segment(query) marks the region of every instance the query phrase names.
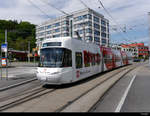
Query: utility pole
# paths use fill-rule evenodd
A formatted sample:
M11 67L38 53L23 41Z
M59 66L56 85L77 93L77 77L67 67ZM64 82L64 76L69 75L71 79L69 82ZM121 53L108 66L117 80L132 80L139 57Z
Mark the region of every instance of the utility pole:
M149 53L150 51L150 12L148 12L148 17L149 27L148 31L149 29ZM150 64L150 52L149 54L149 66Z
M28 62L30 62L30 40L28 43Z
M7 44L7 34L7 28L5 31L5 44ZM7 58L8 46L8 44L7 47L7 52L5 52L5 57Z
M7 28L5 31L5 43L7 47L6 50L5 54L6 62L6 78L8 81L8 48L7 35Z

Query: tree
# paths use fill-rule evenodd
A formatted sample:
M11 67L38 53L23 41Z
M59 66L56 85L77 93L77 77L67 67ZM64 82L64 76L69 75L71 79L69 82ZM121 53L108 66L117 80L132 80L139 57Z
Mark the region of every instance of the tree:
M36 39L35 41L35 25L28 22L21 21L19 24L16 20L11 21L13 20L5 21L7 20L0 20L0 44L5 42L5 29L9 30L8 31L8 47L11 48L18 50L28 50L28 41L30 41L31 45L31 49L35 47L36 46L35 43Z

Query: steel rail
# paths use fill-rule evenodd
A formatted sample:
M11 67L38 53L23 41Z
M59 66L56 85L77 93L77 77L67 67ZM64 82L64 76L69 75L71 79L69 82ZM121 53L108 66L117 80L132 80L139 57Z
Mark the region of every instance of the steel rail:
M16 100L11 100L10 102L6 103L4 103L4 104L0 106L0 111L3 111L16 106L18 105L26 102L34 99L42 96L46 94L51 93L57 90L55 89L51 89L51 90L41 87L38 88L32 91L29 91L31 92L24 96L19 96L19 99L18 96L14 98Z
M37 78L32 78L34 79L27 80L19 83L13 84L9 86L2 88L0 88L0 92L4 92L3 91L11 89L16 87L30 83L37 80Z
M100 101L102 98L103 100L103 98L109 91L115 84L125 76L130 72L136 69L138 67L134 66L136 67L131 68L131 70L129 70L124 74L123 74L119 80L118 80L106 91L100 98L88 111L88 112L92 112L97 106L97 105Z
M51 90L41 87L37 88L39 89L32 90L26 93L22 93L22 95L21 95L13 98L16 100L12 100L9 102L5 103L5 104L0 106L0 111L3 111L10 108L14 107L18 105L34 99L44 95L46 94L53 93L57 90L57 88L55 89L51 89ZM120 73L125 70L129 69L127 73L126 71L125 75L124 73L125 76L128 72L132 71L131 69L133 69L137 67L133 65L132 67L134 68L130 68L130 69L129 68L129 66L120 70L121 71L117 71L114 75L113 73L112 75L108 77L104 80L93 87L82 94L76 98L72 100L58 109L54 111L56 112L60 112L69 106L73 103L75 102L82 97L97 87L102 84L106 81L112 78L119 73ZM26 96L21 96L24 95ZM22 98L17 98L20 97Z
M71 101L70 101L66 104L64 105L60 108L54 111L57 112L61 112L69 106L74 103L82 97L89 93L89 92L93 90L108 80L112 78L125 70L130 69L126 72L124 72L126 73L122 75L120 79L126 75L128 73L136 68L136 66L132 66L134 67L129 69L129 67L126 68L121 70L120 71L115 73L116 74L113 74L108 78L99 83L85 92ZM117 83L119 81L118 79ZM113 85L114 85L114 84L113 83ZM91 109L91 108L90 107L90 109Z

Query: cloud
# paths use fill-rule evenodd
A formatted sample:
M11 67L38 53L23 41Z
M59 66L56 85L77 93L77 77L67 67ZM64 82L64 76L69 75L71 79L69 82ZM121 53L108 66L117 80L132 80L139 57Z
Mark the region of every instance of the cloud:
M129 23L135 20L140 18L142 15L142 17L146 16L149 9L150 0L143 1L139 0L130 1L132 0L101 0L106 8L107 8L112 15L120 24L124 24ZM29 20L33 21L36 21L34 20L36 17L38 21L43 19L43 18L38 16L43 15L41 11L30 4L28 0L4 0L6 1L2 1L0 5L0 13L2 14L0 17L1 18L8 18L8 14L15 18L23 17L26 20L31 19ZM84 7L79 0L36 0L32 0L37 6L49 15L51 16L55 15L55 16L59 15L63 15L60 12L49 6L44 3L45 2L47 2L53 5L58 8L70 13L77 10L83 9ZM100 13L104 14L106 18L107 17L112 23L110 16L109 18L105 12L104 12L103 8L99 9L98 8L100 5L98 1L99 0L82 0L86 5ZM34 19L32 20L31 20L32 17ZM30 18L27 17L31 16L30 17Z
M52 18L57 17L58 17L63 14L43 2L47 2L62 10L63 10L68 13L69 13L85 8L85 6L78 0L30 0L44 12L48 15L50 16L48 17L33 5L27 0L1 0L0 7L0 19L12 20L16 20L21 21L19 20L28 21L34 24L39 24L44 21L46 21ZM145 38L148 38L148 34L143 32L146 31L147 33L147 29L144 27L148 27L148 16L147 14L150 10L150 0L101 0L106 9L107 9L116 21L118 22L119 26L123 27L125 24L128 28L126 29L133 28L132 33L127 30L130 35L129 35L133 41L135 37L140 40L140 38L142 38L148 40ZM110 20L110 25L116 25L116 23L111 19L100 5L100 3L96 0L82 0L86 5L100 13L103 14L106 18ZM111 31L111 40L115 40L120 41L123 35L118 32L115 32ZM144 24L145 25L142 25L140 24ZM142 26L136 26L140 25Z

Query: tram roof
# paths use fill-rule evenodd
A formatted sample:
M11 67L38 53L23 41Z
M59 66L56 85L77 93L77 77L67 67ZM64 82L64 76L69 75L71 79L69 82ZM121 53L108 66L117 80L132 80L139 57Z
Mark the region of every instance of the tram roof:
M73 38L69 37L58 37L60 38L55 38L47 39L43 41L43 45L44 43L55 42L61 42L62 44L62 46L68 47L72 45L75 45L77 47L79 45L84 45L95 46L99 46L91 42L86 42L86 41ZM53 45L53 47L54 47L54 46Z

